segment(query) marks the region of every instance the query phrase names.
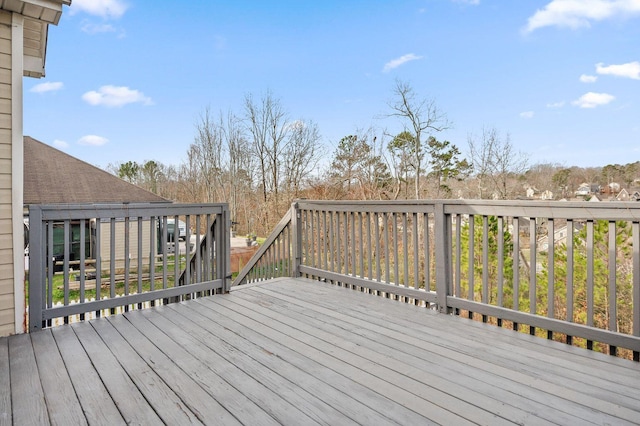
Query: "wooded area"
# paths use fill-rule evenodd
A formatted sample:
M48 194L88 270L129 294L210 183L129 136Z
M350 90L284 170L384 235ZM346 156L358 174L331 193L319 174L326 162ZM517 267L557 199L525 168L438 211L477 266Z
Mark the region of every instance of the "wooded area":
M517 199L526 197L527 191L538 194L549 190L554 199L571 198L582 183L606 185L616 182L624 188L633 188L640 180L640 162L591 168L573 167L557 164L528 164L526 153L518 152L509 135L494 128L481 129L479 135L470 134L464 144L438 138L438 134L452 125L433 100L419 97L408 83L397 81L385 117L404 129L393 135L381 128L354 129L338 141L328 141L336 147L330 152L321 137L321 129L311 120L292 117L275 95L268 92L258 98L250 93L245 97L242 110L215 113L206 107L195 122L194 139L186 153L186 159L177 165L168 165L152 160L139 163L132 161L109 165L108 170L126 180L168 199L180 202L228 202L235 229L239 235L251 234L267 235L296 198L321 199L377 200L447 198L482 199Z

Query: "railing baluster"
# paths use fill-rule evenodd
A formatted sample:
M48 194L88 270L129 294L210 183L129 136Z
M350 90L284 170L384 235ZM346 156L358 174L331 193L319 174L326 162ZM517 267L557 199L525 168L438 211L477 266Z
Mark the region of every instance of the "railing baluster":
M379 282L381 281L381 256L380 233L380 217L377 211L374 214L374 233L375 247L376 269L376 281Z
M469 215L468 219L469 223L469 227L468 268L468 300L474 301L475 271L475 215ZM473 318L473 312L469 311L468 316L470 319Z
M512 291L513 295L512 308L515 312L520 310L519 282L520 274L520 240L519 217L513 217L512 221L513 233L512 231L513 241L513 274ZM513 323L513 329L518 332L518 324L515 320Z
M430 221L429 215L426 211L424 214L424 241L425 257L424 255L425 263L425 290L429 291L436 288L433 282L432 273L432 267L434 261L435 263L435 257L432 261L432 253L436 248L434 242L432 246L431 237L431 230L432 226L436 226L436 220ZM446 227L446 220L445 225Z
M65 221L64 219L63 230L64 245L63 254L63 282L64 302L64 306L69 306L69 268L70 252L70 248L69 244L71 235L70 234L70 222L67 218ZM69 317L65 315L64 319L64 323L67 324L69 323Z
M537 219L534 217L530 217L530 258L529 281L529 312L532 314L536 314L537 309L536 304L536 294L537 272ZM530 326L529 331L531 335L535 335L535 327Z
M317 235L315 235L315 239L317 246L317 264L318 268L322 268L322 255L323 255L321 247L321 241L322 243L321 236L321 212L320 210L316 210L316 215L317 225L316 229L317 231Z
M586 225L587 227L587 239L586 243L587 255L587 274L586 291L587 295L586 299L587 307L587 311L586 326L593 327L594 305L594 224L593 220L588 220ZM591 351L593 348L593 340L587 340L587 348Z
M573 269L574 261L574 224L572 219L567 220L567 234L566 238L567 256L567 261L566 265L567 275L566 283L567 289L567 295L566 304L567 316L566 321L573 322L574 312L574 273ZM567 334L566 339L566 343L570 345L574 342L571 335Z
M95 239L96 243L95 247L96 271L95 298L96 302L101 300L101 289L102 281L101 283L102 269L102 257L101 218L96 218L95 225L95 233L96 231ZM102 316L100 310L96 310L95 313L96 317Z
M128 295L130 291L129 287L130 273L130 217L128 216L124 218L124 294ZM129 310L129 306L127 304L125 307L125 312Z
M640 339L640 222L634 221L632 224L632 240L633 238L632 248L633 252L632 257L632 295L633 293L632 301L633 305L632 312L633 323L632 330L632 335ZM633 360L640 363L640 350L633 350Z
M195 275L196 282L202 282L203 278L202 273L202 268L201 249L200 251L201 243L201 215L196 215L195 246L195 259L196 277ZM190 245L190 241L185 242L188 248ZM163 252L164 257L166 258L166 248ZM166 275L164 279L166 282Z
M384 236L384 242L385 252L384 256L385 260L385 282L390 284L390 267L389 250L390 252L389 243L389 236L388 213L384 211L383 215L384 221L384 226L383 230Z
M343 237L344 241L344 254L343 258L344 268L344 275L349 275L349 258L350 254L349 245L349 213L344 211L344 227L343 229L344 233ZM343 285L348 286L344 282Z
M487 304L489 303L489 279L488 275L489 271L489 235L488 218L487 214L482 216L483 229L482 248L483 252L482 269L482 293L481 297L482 303ZM486 323L488 319L486 314L482 314L482 322Z
M365 277L364 266L364 258L365 252L364 252L363 229L363 217L364 213L359 211L358 216L359 221L358 230L359 247L358 251L360 255L359 258L360 263L359 265L360 273L359 277Z
M330 250L327 246L328 240L328 234L327 211L323 209L322 213L323 223L323 228L322 233L323 243L324 261L323 267L326 271L328 267L328 259Z
M503 300L504 286L504 216L498 216L497 219L497 259L498 263L497 268L497 306L504 306ZM498 318L498 325L501 326L502 324L502 319Z
M617 314L616 269L616 221L609 221L608 226L608 232L609 236L608 247L609 256L608 263L609 272L608 287L609 309L608 318L608 329L611 331L617 331ZM613 345L609 345L609 354L615 356L617 353L617 348Z
M149 271L150 291L155 291L155 264L156 254L154 248L154 239L157 238L157 219L154 215L150 217L149 229L150 233L149 240ZM151 301L151 306L155 306L155 301ZM177 221L174 227L178 226ZM189 281L187 278L187 284Z
M161 242L162 262L162 274L163 288L167 289L167 245L168 235L167 237L168 229L168 223L167 216L163 215L160 219L162 222ZM176 233L179 233L178 228L178 222L174 222L174 239Z
M403 255L403 284L405 287L409 287L409 272L408 259L409 255L408 246L408 222L407 213L402 212L402 225ZM398 280L398 284L400 284L400 280Z
M455 233L456 237L456 247L455 286L455 296L461 298L463 297L461 287L461 265L462 249L461 238L462 216L461 214L456 214L456 229ZM425 241L428 234L428 229L426 225L426 213L425 215ZM425 242L425 250L428 255L428 248ZM459 314L458 310L456 308L456 314ZM424 288L428 289L427 284Z
M352 277L357 275L356 266L356 256L357 244L355 236L356 235L355 228L355 217L357 213L353 212L350 215L350 219L349 224L350 232L351 238L350 236L351 248L351 257L350 268Z
M414 267L414 289L420 289L419 264L420 255L419 236L419 226L418 228L419 217L418 213L413 213L412 216L413 247L414 249L413 263ZM427 290L427 288L424 289Z
M85 303L85 284L86 279L85 275L86 267L85 263L86 261L86 219L81 219L80 222L80 280L79 299L79 303ZM85 313L80 313L80 320L84 321L85 317Z
M374 253L374 249L372 243L372 234L371 223L372 219L371 212L366 212L366 229L368 253L368 269L367 278L372 281L373 277L373 271Z
M555 311L554 307L555 299L555 270L554 266L555 260L555 230L554 221L552 218L548 218L547 227L548 254L547 277L548 275L547 284L547 318L555 318ZM553 338L553 330L547 330L547 338L551 341Z
M142 293L143 289L142 279L143 269L143 217L139 216L137 218L137 275L137 292L138 294ZM138 309L142 309L142 303L138 303ZM176 223L178 223L176 219Z
M399 268L399 250L398 227L397 212L393 211L391 215L392 227L392 232L393 244L392 242L394 259L393 260L394 274L393 282L396 286L400 285ZM397 298L397 294L395 297Z
M53 304L53 279L54 273L53 248L53 233L54 225L53 221L49 221L47 229L47 239L48 237L47 247L49 247L49 251L47 252L47 256L48 270L46 287L47 295L47 308L52 308ZM51 326L51 320L48 319L47 326Z

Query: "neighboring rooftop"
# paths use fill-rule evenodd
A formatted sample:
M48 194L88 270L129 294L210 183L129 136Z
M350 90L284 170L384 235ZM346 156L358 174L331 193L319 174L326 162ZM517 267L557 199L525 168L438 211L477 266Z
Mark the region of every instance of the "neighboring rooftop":
M24 136L24 204L63 204L96 203L167 203L171 201L125 181L99 168L80 160L28 136Z

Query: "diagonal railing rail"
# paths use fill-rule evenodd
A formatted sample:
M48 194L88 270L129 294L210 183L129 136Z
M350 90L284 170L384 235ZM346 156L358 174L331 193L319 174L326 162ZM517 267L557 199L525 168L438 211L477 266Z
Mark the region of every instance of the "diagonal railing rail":
M249 282L256 282L281 277L294 276L295 272L295 260L292 255L295 251L295 245L292 238L296 234L291 230L295 223L294 216L294 210L292 207L284 216L269 236L258 250L238 274L235 280L233 281L233 285L240 285Z
M233 282L237 285L283 276L303 276L432 308L444 313L458 315L591 349L640 360L640 204L620 202L601 203L569 202L431 200L382 202L312 201L297 201L261 248Z
M52 325L53 320L61 320L66 323L72 318L96 317L192 297L228 291L230 284L229 216L226 204L159 204L78 205L29 205L29 330L33 331ZM169 231L168 220L173 219L176 225L180 216L189 224L195 224L198 236L200 224L207 224L207 231L196 252L190 252L188 237L184 249L177 240L178 230Z

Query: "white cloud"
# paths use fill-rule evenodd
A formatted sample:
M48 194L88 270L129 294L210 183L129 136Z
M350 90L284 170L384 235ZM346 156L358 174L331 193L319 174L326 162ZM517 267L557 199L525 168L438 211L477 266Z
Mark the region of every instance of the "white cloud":
M129 6L122 0L73 0L70 9L70 13L74 14L78 12L84 12L88 14L101 17L107 19L116 19L121 17L125 13Z
M455 3L459 3L473 5L478 5L480 4L480 0L451 0Z
M108 24L96 24L86 21L82 24L81 30L84 32L90 34L106 33L111 32L115 32L116 30L112 25Z
M598 77L590 75L582 74L579 79L581 82L586 83L594 83L596 82Z
M549 103L545 106L548 108L560 108L564 106L565 104L565 102L564 101L560 101L558 102Z
M571 102L575 105L581 108L595 108L595 107L608 104L616 98L614 96L606 93L602 93L588 92L575 101Z
M388 72L408 62L416 60L422 59L422 56L418 56L412 53L409 53L388 62L384 65L383 72Z
M53 141L53 146L60 149L65 149L69 147L69 145L67 142L60 140L58 140L57 139Z
M42 93L60 90L63 86L63 82L45 82L36 85L30 89L30 92L37 93Z
M636 61L629 63L614 65L605 66L601 63L596 64L596 73L604 75L610 75L640 80L640 62Z
M100 146L104 145L108 143L108 139L100 136L94 135L87 135L82 137L78 140L78 144L88 146Z
M540 10L537 10L535 14L529 18L524 31L531 32L539 28L550 26L554 26L575 29L583 27L589 27L592 21L599 21L619 17L626 17L640 14L640 0L553 0Z
M521 112L519 115L520 117L525 119L529 119L533 118L534 114L535 114L534 111L524 111L526 112Z
M151 98L147 97L141 92L137 90L133 90L124 86L119 86L107 85L102 87L97 91L89 91L82 95L82 99L91 105L101 105L109 107L121 107L127 104L136 103L141 103L144 105L153 105Z

